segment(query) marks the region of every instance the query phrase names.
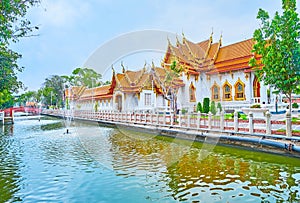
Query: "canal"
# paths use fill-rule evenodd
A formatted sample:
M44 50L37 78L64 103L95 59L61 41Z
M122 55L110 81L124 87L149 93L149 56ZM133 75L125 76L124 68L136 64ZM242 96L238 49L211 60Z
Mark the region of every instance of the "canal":
M13 126L0 126L0 202L231 202L300 202L300 160L296 158L265 153L233 147L217 146L180 140L131 131L78 122L65 121L49 117L26 117L18 118ZM70 133L65 133L67 127Z

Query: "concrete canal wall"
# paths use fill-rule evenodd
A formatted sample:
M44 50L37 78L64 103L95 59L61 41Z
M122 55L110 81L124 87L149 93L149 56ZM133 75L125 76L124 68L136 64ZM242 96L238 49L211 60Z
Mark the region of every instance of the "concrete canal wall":
M277 135L271 133L275 131L271 128L278 127L273 125L278 125L282 124L268 119L269 115L267 114L266 120L256 120L250 117L247 122L238 119L236 114L233 121L224 119L224 115L214 116L210 114L206 115L197 114L177 115L174 119L174 116L169 114L131 113L105 112L95 112L81 111L69 112L57 110L45 110L43 114L67 119L71 119L92 122L96 122L100 124L114 126L119 128L132 130L133 129L145 132L195 141L197 141L215 144L219 143L223 144L243 146L256 150L271 152L300 157L300 137L296 136Z

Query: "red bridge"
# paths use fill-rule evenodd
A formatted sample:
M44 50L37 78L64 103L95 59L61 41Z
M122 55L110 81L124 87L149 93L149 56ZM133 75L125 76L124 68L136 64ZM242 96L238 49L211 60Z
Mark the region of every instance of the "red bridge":
M4 112L3 111L5 112L5 116L10 116L12 115L12 111L17 112L22 112L31 114L36 115L41 113L41 109L40 108L32 107L26 107L22 106L20 107L13 107L2 110L0 110L0 112Z

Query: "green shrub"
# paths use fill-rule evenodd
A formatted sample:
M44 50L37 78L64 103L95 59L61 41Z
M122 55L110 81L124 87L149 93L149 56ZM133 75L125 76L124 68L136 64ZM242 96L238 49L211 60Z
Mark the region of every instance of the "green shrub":
M186 114L188 112L186 108L185 110L184 107L181 111L182 114Z
M245 114L240 114L239 118L243 120L247 120L247 115Z
M210 108L210 112L214 115L216 115L217 111L216 108L214 100L213 102L212 100Z
M261 108L260 104L255 104L250 107L251 108Z
M210 99L208 98L204 98L203 101L203 113L208 113L210 109L209 103L210 105Z
M297 109L299 106L296 102L292 104L292 108L293 108Z
M224 117L226 119L233 119L233 114L231 113L227 114L225 114Z
M202 114L203 110L202 107L201 102L198 102L197 105L197 110L196 108L197 112L201 112Z
M219 109L220 113L222 111L222 107L220 101L217 105L217 109Z

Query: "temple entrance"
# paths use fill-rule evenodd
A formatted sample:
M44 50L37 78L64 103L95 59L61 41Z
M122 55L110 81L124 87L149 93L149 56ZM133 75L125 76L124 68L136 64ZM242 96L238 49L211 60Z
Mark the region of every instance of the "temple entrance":
M260 83L257 77L255 76L253 83L253 94L254 98L252 99L254 99L254 103L260 103Z
M122 110L122 95L117 95L116 98L117 109L120 113Z

